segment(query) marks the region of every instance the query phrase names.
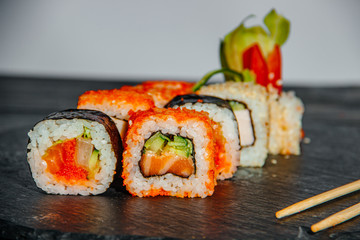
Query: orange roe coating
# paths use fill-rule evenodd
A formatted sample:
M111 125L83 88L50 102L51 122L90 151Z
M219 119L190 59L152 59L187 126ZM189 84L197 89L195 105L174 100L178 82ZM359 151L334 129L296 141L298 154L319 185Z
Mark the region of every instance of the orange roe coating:
M54 145L48 148L42 158L47 162L47 171L54 175L57 180L65 182L69 184L76 184L79 182L86 181L88 173L84 168L77 166L76 161L76 156L75 152L76 146L76 138L70 139L60 143Z
M170 115L177 123L181 123L186 122L190 120L196 120L194 121L204 122L205 124L209 124L212 122L209 118L207 113L203 112L198 112L194 110L182 109L176 109L168 108L170 109L160 108L155 108L144 111L139 111L131 115L129 121L135 121L136 120L137 125L141 126L142 123L153 116L153 119L163 119L165 120L169 118ZM211 128L211 124L209 127ZM127 134L130 135L132 134Z
M160 80L158 81L146 81L140 84L133 87L129 86L122 87L121 89L127 90L131 89L140 93L144 93L148 94L153 97L157 107L162 107L176 96L188 94L192 93L192 88L196 83L192 83L183 81Z
M221 172L231 172L232 163L230 161L226 161L226 151L225 146L227 142L225 137L223 135L222 129L220 124L215 122L213 122L212 127L213 125L215 145L216 152L215 157L216 175L217 175Z
M155 107L154 102L150 96L146 94L137 91L128 86L121 89L104 90L100 90L94 91L95 90L88 91L81 95L79 98L77 107L80 108L88 107L89 105L98 106L96 110L101 110L103 105L114 106L120 108L126 106L133 111L144 110Z

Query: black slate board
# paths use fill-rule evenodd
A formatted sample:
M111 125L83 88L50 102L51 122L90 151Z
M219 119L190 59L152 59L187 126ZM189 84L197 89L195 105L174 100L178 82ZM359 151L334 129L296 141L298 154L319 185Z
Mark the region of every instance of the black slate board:
M218 182L213 196L203 199L182 199L170 197L139 198L130 196L117 181L106 193L96 196L70 196L48 195L37 188L31 177L26 158L27 133L35 123L49 113L54 111L76 107L77 97L87 90L116 88L127 83L68 80L56 80L0 77L0 231L0 238L13 239L188 239L354 239L360 238L360 217L333 228L314 234L309 231L311 224L360 201L360 193L354 193L304 212L278 221L274 215L276 211L303 199L344 184L359 179L360 133L360 88L291 88L303 99L306 109L303 123L306 136L312 140L309 144L302 144L302 154L298 156L270 156L263 168L241 168L232 179Z

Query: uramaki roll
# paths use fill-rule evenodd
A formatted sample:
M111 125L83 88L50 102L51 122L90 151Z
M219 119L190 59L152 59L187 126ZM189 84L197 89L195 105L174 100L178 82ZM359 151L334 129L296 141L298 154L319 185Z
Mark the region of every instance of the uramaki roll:
M188 94L192 93L192 88L194 85L194 83L182 81L168 80L159 80L155 81L146 81L142 83L135 86L125 86L120 89L127 90L134 90L140 93L147 94L152 97L155 103L156 107L164 107L170 100L176 96L181 95Z
M238 166L240 165L240 143L239 132L237 122L234 114L229 103L222 99L216 97L192 94L176 96L164 107L192 109L201 112L206 112L215 124L213 124L214 135L216 148L215 159L216 173L217 179L221 180L231 178L236 171Z
M139 110L146 110L155 107L152 97L147 94L136 91L129 86L128 88L120 89L89 91L86 92L79 97L78 102L77 109L89 109L94 110L101 111L110 116L116 124L116 125L121 136L123 138L127 129L128 124L127 122L129 118L131 112L135 112Z
M214 84L202 87L198 92L200 94L214 96L228 101L232 107L238 123L240 138L240 142L242 147L241 152L240 166L247 167L261 167L264 165L268 152L268 130L269 118L268 95L266 88L260 85L255 84L251 82L224 82L226 83Z
M125 147L123 155L123 174L124 184L130 193L141 197L161 195L183 197L205 197L213 194L216 181L214 159L214 149L213 132L209 118L205 115L192 110L182 109L162 109L157 108L149 110L137 112L130 117L129 126L125 140Z
M85 195L95 195L105 192L113 180L114 174L121 169L122 144L121 139L115 124L110 117L99 111L71 109L53 113L49 115L41 121L36 124L28 134L29 138L27 159L34 179L38 187L48 193L56 194Z

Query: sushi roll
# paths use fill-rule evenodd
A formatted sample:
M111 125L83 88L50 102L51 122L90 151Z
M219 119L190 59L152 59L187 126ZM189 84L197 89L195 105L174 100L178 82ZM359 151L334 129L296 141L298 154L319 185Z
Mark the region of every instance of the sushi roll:
M193 110L167 109L156 108L145 111L139 111L133 114L129 120L129 127L125 140L125 147L123 155L123 171L122 175L124 184L129 192L133 195L141 197L162 195L166 196L187 197L200 197L204 198L213 194L216 183L214 157L214 149L213 132L210 121L207 115L199 113Z
M302 118L304 111L304 106L301 100L295 96L295 92L289 91L291 92L282 92L281 96L276 93L272 93L269 100L270 104L270 113L269 136L269 140L268 145L269 153L273 154L294 155L299 155L301 151L300 147L300 143L302 138Z
M152 97L155 103L156 107L162 108L173 98L178 95L182 95L192 93L192 88L195 84L193 83L183 81L161 80L156 81L146 81L138 85L134 86L125 86L121 88L125 90L129 89L137 91L140 93L147 94Z
M237 121L229 103L222 99L216 97L192 94L180 95L171 100L165 107L193 109L200 112L202 111L206 112L215 124L213 125L216 148L215 161L217 179L221 180L231 178L236 171L240 163L240 142Z
M83 94L79 97L78 102L77 109L88 109L101 111L110 116L116 124L116 125L121 136L123 138L127 129L129 116L131 112L135 112L139 110L146 110L155 107L152 97L146 94L135 91L130 88L126 89L99 90L95 91L88 91Z
M229 102L237 119L241 146L241 151L240 166L247 167L262 167L266 160L268 152L268 130L269 118L268 95L266 88L251 82L224 82L226 83L213 84L202 87L197 93L217 97L225 100Z
M27 149L28 149L27 158L33 178L37 186L46 192L51 194L72 195L93 195L100 194L106 191L113 179L115 173L121 171L122 144L120 136L113 121L108 116L99 111L71 109L53 113L49 115L35 125L28 133L29 139Z

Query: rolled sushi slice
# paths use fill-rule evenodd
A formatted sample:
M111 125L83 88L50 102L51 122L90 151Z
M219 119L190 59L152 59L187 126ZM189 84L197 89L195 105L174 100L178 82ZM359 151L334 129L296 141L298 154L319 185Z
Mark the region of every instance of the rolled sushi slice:
M152 97L147 94L136 91L130 87L126 89L99 90L95 91L88 91L81 95L78 100L78 109L88 109L101 111L112 117L113 121L115 122L122 139L125 135L128 125L129 116L131 112L135 112L139 110L146 110L155 107Z
M216 149L215 159L216 173L217 179L221 180L231 178L236 171L238 166L240 165L240 143L239 132L237 122L234 114L229 103L225 100L216 97L192 94L180 95L171 100L165 107L193 109L199 112L203 111L206 112L215 124L213 125Z
M129 89L137 91L143 94L147 94L152 97L155 103L156 107L162 108L173 98L178 95L182 95L192 93L192 88L195 84L193 83L183 81L167 80L158 80L156 81L146 81L138 85L134 86L125 86L121 88L125 90Z
M300 98L296 97L294 92L290 91L291 92L283 92L279 96L276 92L271 94L269 99L270 107L269 141L268 144L269 152L272 154L295 155L299 155L301 152L300 144L303 136L302 131L302 118L304 111L304 105Z
M63 111L52 113L36 124L28 133L29 139L27 149L28 149L27 158L33 178L37 186L46 192L51 194L72 195L93 195L100 194L106 191L113 180L115 172L121 172L122 144L121 139L115 124L110 117L99 111L70 109Z
M193 110L182 109L164 109L157 108L144 111L138 111L130 117L129 126L125 140L125 149L123 155L123 171L122 175L124 184L129 192L133 195L141 197L162 195L165 196L188 197L200 197L204 198L213 194L216 183L214 157L214 138L210 120L207 115L199 113Z
M203 87L196 93L213 96L229 101L237 120L240 138L241 150L240 166L247 167L262 167L266 160L268 152L268 134L269 114L268 101L267 103L268 94L265 87L249 82L226 82L224 83L207 85Z

